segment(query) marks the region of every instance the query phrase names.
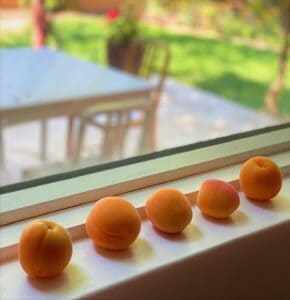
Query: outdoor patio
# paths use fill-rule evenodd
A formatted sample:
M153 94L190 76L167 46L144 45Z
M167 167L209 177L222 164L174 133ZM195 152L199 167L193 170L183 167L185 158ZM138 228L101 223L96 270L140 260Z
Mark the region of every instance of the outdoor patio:
M271 117L267 114L246 108L218 96L199 89L189 88L169 78L166 82L165 88L158 111L157 124L157 140L156 151L161 150L236 133L280 123L279 119ZM1 184L3 185L19 181L25 172L27 180L33 178L33 170L37 169L36 176L45 175L55 172L57 165L58 169L69 170L72 166L63 164L65 157L65 145L67 129L67 120L63 118L49 120L48 167L43 168L39 159L39 145L40 123L34 122L8 128L4 130L6 170L4 177L1 173ZM85 145L82 155L84 159L83 166L100 163L97 156L99 150L102 133L94 128L89 127L86 133ZM126 137L124 157L129 157L137 155L136 148L136 141L140 132L138 129L130 129L128 136Z
M246 5L234 19L230 19L232 7L209 1L204 5L192 4L192 15L186 10L175 13L168 8L162 8L152 1L140 15L140 23L146 26L145 39L163 41L170 51L170 63L165 75L167 79L158 109L156 133L156 151L188 144L281 123L289 119L289 80L285 80L285 87L281 91L276 116L266 113L265 95L276 73L279 51L276 47L281 37L270 31L265 30L264 26L258 29L258 38L256 38L256 22L247 24L245 14L251 14L254 19L253 13ZM45 164L40 158L41 125L39 121L22 120L19 125L8 126L3 129L5 164L5 172L1 171L1 186L19 181L67 171L76 168L101 164L109 161L99 156L102 145L103 131L88 126L85 132L84 147L81 148L81 165L74 165L67 160L66 152L69 114L62 113L62 117L48 116L47 160ZM121 10L116 12L111 4L113 15L106 14L106 9L101 10L103 14L85 14L81 8L77 11L64 9L55 14L49 27L51 31L47 40L37 47L52 48L72 58L91 63L96 66L105 66L108 70L112 65L108 60L106 54L108 34L114 32L107 26L119 20ZM2 36L1 47L19 49L30 48L38 26L35 17L40 11L21 6L17 9L2 9L0 23ZM140 128L130 128L124 144L123 158L139 155L137 144L140 134ZM66 79L66 74L61 72L63 67L56 68L60 73L57 81L48 83L45 93L34 99L42 101L43 96L54 92L57 88L65 93L69 90L62 81ZM241 30L230 32L226 30L233 28L243 28L252 33L248 36ZM273 23L278 24L279 16L273 10ZM52 65L41 62L42 69L50 70ZM82 71L74 69L71 73L82 78ZM206 14L207 8L213 8L213 19ZM78 92L77 84L73 84L74 94ZM14 94L15 87L12 79L10 86ZM105 85L109 88L112 81L108 80ZM25 63L26 59L21 59L19 65ZM34 73L35 77L31 82L37 79L38 75ZM20 91L23 97L27 98L26 94ZM95 82L91 82L91 87L96 86ZM113 160L121 159L116 155ZM43 115L34 119L43 119ZM289 70L284 75L289 77ZM32 84L32 90L37 89Z

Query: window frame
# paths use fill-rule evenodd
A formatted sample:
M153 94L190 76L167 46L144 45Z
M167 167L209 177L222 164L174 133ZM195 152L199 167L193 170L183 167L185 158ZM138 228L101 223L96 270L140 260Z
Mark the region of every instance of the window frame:
M254 155L268 155L283 151L290 150L290 122L280 125L232 135L212 140L175 148L120 161L98 166L91 167L67 173L47 177L2 188L0 202L0 226L5 225L56 211L92 202L105 196L121 194L145 188L159 184L231 165L242 161Z

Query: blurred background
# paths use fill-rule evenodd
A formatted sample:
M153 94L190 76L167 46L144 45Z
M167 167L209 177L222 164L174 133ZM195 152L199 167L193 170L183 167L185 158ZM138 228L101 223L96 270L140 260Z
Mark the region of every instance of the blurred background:
M156 151L285 122L290 120L290 67L287 63L289 54L290 4L289 0L158 0L136 1L104 0L2 0L0 25L1 59L1 91L0 105L2 122L1 127L1 185L8 184ZM121 71L120 78L108 73L109 78L104 84L113 88L116 81L124 81L130 90L129 78L146 82L151 88L150 107L142 105L130 96L121 106L114 103L107 107L95 105L75 114L47 118L44 123L43 118L16 122L8 121L7 103L12 100L3 98L11 94L8 89L21 91L23 87L37 90L39 84L36 79L27 81L28 74L36 72L31 62L41 65L45 55L36 62L25 52L19 52L20 60L26 61L26 75L18 71L19 63L5 64L11 50L29 48L35 53L50 48L52 53L64 54L99 67L104 65L105 70ZM85 66L76 64L73 72L79 76L77 80L94 81L86 75ZM77 94L78 90L71 89L68 81L60 82L58 77L58 83L51 83L51 89L68 89ZM43 75L50 67L54 73L53 65L43 62ZM146 58L151 70L142 73Z

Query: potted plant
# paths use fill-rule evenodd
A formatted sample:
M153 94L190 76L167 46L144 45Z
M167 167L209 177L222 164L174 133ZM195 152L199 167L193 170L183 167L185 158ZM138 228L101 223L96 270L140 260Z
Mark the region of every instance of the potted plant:
M112 66L134 74L138 74L139 69L142 62L144 51L144 44L140 38L140 30L138 21L138 17L133 13L128 10L120 12L120 11L115 9L108 12L106 16L108 24L107 55L108 64Z

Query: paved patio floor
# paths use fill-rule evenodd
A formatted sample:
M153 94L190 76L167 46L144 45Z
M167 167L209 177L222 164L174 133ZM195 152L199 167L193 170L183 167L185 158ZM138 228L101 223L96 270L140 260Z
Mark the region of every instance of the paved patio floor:
M180 84L169 78L166 83L164 94L162 98L158 113L157 136L157 150L165 149L223 136L235 133L268 126L282 122L272 117L264 113L245 108L218 96L204 91L187 87ZM5 145L6 169L5 173L1 172L1 185L17 182L21 180L23 175L23 171L29 169L37 168L41 166L39 158L39 135L40 127L38 122L33 122L5 129L4 134ZM49 122L49 134L48 151L50 164L63 161L65 157L66 119L62 118L54 119ZM85 157L95 155L98 151L101 140L101 133L94 129L89 127L86 137L86 144L83 153ZM127 137L124 156L128 157L136 155L136 141L139 133L137 129L132 129ZM92 163L102 163L96 159Z

